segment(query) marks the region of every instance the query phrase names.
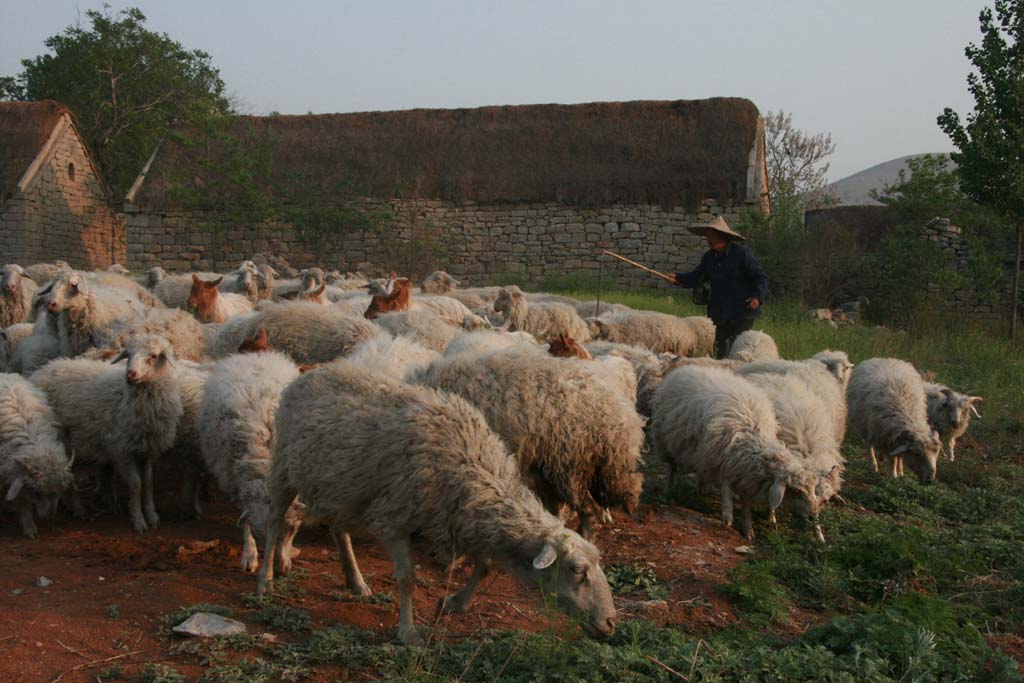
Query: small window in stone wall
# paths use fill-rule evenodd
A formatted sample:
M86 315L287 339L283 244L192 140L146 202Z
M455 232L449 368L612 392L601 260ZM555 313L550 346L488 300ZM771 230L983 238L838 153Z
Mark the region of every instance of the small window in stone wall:
M73 162L68 163L67 170L68 176L71 181L74 181L76 176L76 170Z

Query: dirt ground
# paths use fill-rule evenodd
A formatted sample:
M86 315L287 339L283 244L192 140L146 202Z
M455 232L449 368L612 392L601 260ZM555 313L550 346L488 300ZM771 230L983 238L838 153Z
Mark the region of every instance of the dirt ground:
M239 571L240 533L234 524L238 513L229 503L208 503L203 521L180 520L167 513L161 527L142 536L132 532L126 516L99 515L92 519L74 520L63 512L54 523L42 522L37 539L24 539L13 515L0 515L0 541L6 549L5 569L0 577L0 678L6 682L95 681L98 672L117 663L126 673L136 673L146 662L162 662L192 677L202 670L169 651L173 642L161 637L160 617L181 607L201 603L225 605L256 634L265 631L242 599L256 588L256 577ZM648 565L671 593L665 604L644 605L638 600L621 599L619 609L662 623L684 623L692 633L716 629L735 622L734 613L714 588L744 556L736 550L744 540L714 520L682 508L646 505L633 517L617 512L614 524L602 528L598 541L605 567L617 564ZM394 636L398 617L397 602L361 602L350 597L329 536L323 528L306 528L295 541L301 553L293 565L309 573L300 582L304 592L286 603L309 611L315 628L348 624ZM537 591L521 585L499 571L483 583L470 610L444 619L450 639L468 635L482 629L542 629L553 619L540 613ZM450 582L458 587L469 575L469 567L459 567L449 576L445 567L432 560L424 547L417 547L417 622L431 624L436 602ZM375 593L398 595L389 564L381 550L371 543L356 540L356 550L365 578ZM40 576L53 582L39 587ZM795 629L803 630L798 617Z

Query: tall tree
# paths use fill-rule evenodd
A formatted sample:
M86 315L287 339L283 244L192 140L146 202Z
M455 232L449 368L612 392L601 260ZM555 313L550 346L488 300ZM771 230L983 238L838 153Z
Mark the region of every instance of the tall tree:
M0 77L0 96L20 100L55 99L67 105L74 113L80 129L95 156L116 199L122 198L161 138L174 126L228 113L231 109L224 93L225 86L209 55L201 50L188 50L165 34L147 30L143 13L134 7L113 14L107 5L102 11L86 11L84 26L82 21L43 41L50 53L22 61L23 71L15 77Z
M968 88L975 101L974 111L966 115L964 122L952 108L946 108L938 118L938 123L959 151L951 155L958 165L963 190L977 202L996 210L1016 225L1016 256L1010 322L1010 338L1016 340L1021 283L1022 245L1024 241L1024 39L1024 0L995 0L994 8L983 8L979 17L982 39L980 45L969 44L964 51L975 70L968 75Z
M801 224L804 211L832 205L836 202L828 187L827 175L830 165L827 159L836 150L829 133L810 134L793 126L791 114L780 110L768 112L765 117L766 158L772 211L778 216L773 222L783 229L790 224Z

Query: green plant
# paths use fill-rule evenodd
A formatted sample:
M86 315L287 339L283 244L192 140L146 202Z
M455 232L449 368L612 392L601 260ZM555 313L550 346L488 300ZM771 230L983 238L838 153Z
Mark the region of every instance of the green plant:
M148 663L142 670L140 676L141 683L185 683L186 677L173 668L166 665L155 663Z
M106 607L105 611L108 617L115 619L119 619L121 615L119 605L117 604L111 604Z
M652 600L662 600L668 597L669 592L667 588L659 582L652 568L639 565L612 565L605 566L605 573L610 587L614 594L625 595L642 593Z
M310 614L305 610L274 604L265 604L256 616L259 621L273 629L287 631L295 631L308 630L311 626Z
M789 593L772 574L773 564L756 560L743 563L730 571L728 583L718 587L719 591L726 596L741 613L755 623L773 622L780 623L788 620Z

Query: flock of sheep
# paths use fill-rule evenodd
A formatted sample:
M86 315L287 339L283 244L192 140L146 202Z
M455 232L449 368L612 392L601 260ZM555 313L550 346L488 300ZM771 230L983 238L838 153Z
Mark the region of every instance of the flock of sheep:
M412 614L412 537L426 538L442 560L464 556L476 563L468 585L438 605L447 612L465 609L478 582L496 565L556 593L560 605L596 636L615 632L615 609L594 543L597 528L617 509L636 510L643 485L640 460L646 448L669 465L670 481L684 472L720 493L723 522L730 525L739 502L743 535L753 538L752 509L766 505L772 522L779 507L806 518L824 542L817 512L841 491L844 464L840 449L848 424L897 477L906 465L924 481L934 480L943 438L951 459L979 399L924 381L911 365L897 359L875 358L853 366L844 352L825 350L806 360L781 360L772 338L756 330L740 335L728 360L710 359L715 327L704 317L685 318L504 287L462 288L444 271L428 275L417 294L407 278L371 279L313 268L295 274L259 255L231 272L170 275L155 267L141 283L117 265L105 272L76 272L65 263L4 266L0 301L0 490L28 537L36 536L35 516L51 517L62 499L77 516L85 513L73 475L74 464L96 467L98 493L116 510L115 474L127 488L131 526L140 533L158 525L153 472L157 459L173 460L182 511L201 517L200 494L209 478L240 510L243 571L259 572L259 592L272 591L273 576L290 570L292 540L302 524L325 523L336 541L350 590L362 596L371 592L360 573L349 533L368 535L383 545L393 562L400 590L400 641L420 643ZM579 534L565 524L577 514Z

